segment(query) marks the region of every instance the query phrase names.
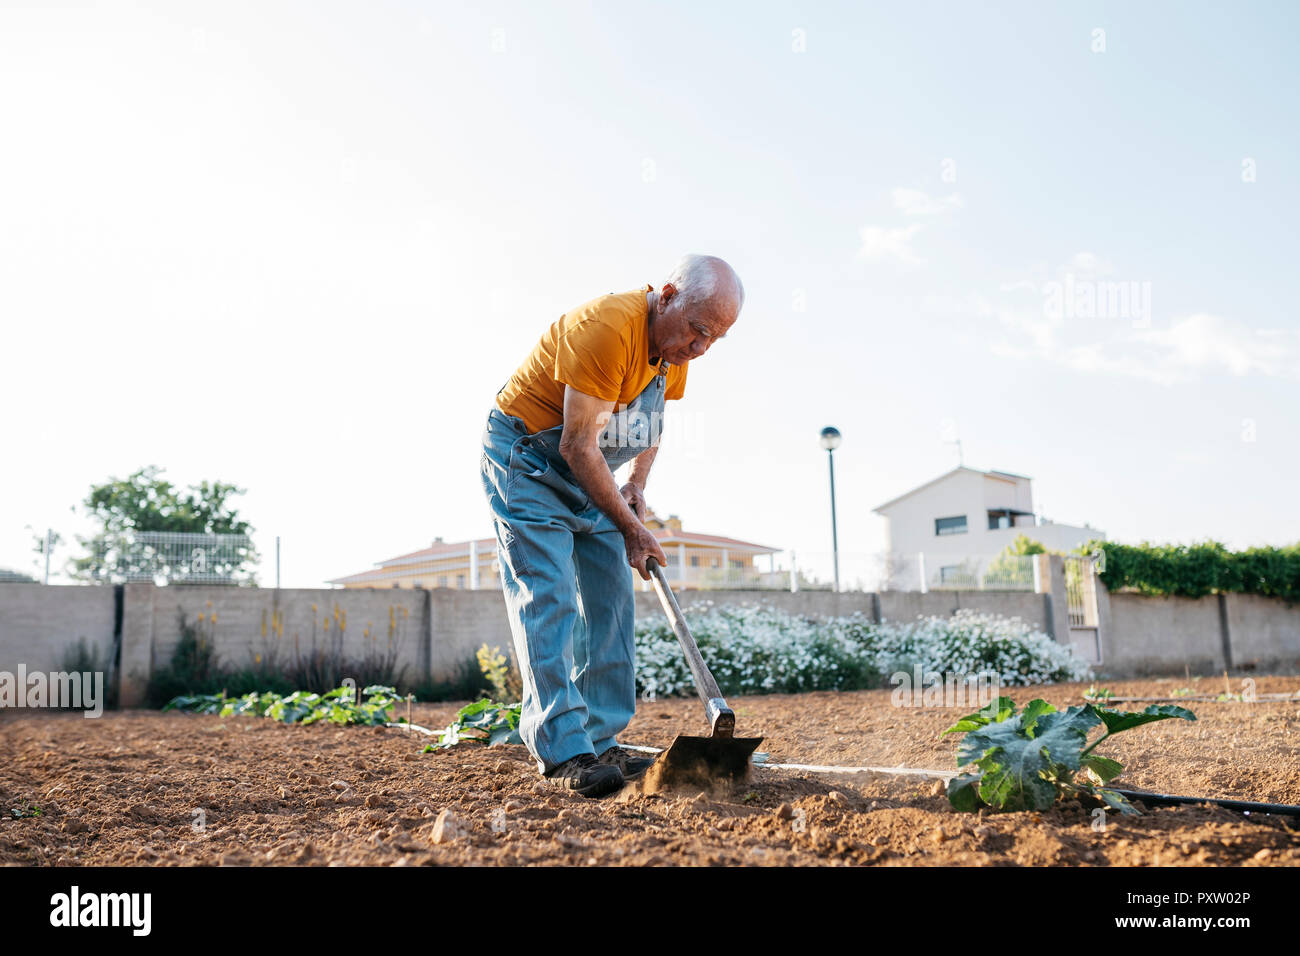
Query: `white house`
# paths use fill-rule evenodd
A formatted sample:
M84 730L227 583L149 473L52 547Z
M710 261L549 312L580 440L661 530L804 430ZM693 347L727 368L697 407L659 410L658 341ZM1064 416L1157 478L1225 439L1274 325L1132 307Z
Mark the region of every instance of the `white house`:
M929 586L959 585L977 586L976 580L989 563L1022 533L1051 551L1067 552L1093 539L1104 539L1104 533L1095 529L1039 521L1035 518L1030 477L1004 472L982 471L962 466L873 509L886 519L886 551L892 556L888 576L891 587L915 587L922 568Z

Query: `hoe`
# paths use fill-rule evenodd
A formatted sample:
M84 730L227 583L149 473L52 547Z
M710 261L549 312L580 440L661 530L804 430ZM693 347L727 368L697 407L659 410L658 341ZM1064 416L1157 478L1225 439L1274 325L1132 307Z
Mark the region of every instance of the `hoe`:
M647 561L662 606L684 651L698 693L705 705L706 719L710 726L710 735L706 737L680 735L655 761L648 777L658 788L684 784L708 788L718 781L738 781L744 779L749 769L751 756L763 738L739 738L734 736L735 714L728 706L701 656L678 604L657 561L652 558Z

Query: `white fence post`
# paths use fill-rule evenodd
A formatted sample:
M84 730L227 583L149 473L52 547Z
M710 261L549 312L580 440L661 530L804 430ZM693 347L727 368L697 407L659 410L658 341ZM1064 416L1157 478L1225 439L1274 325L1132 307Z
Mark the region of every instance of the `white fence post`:
M924 552L918 553L918 564L920 576L920 589L921 593L928 593L928 584Z
M478 590L480 585L479 576L478 547L477 540L470 540L469 545L469 557L470 569L469 584L471 590Z
M792 594L799 590L798 586L797 569L796 554L794 550L791 550L790 555L791 559L790 576L790 590Z

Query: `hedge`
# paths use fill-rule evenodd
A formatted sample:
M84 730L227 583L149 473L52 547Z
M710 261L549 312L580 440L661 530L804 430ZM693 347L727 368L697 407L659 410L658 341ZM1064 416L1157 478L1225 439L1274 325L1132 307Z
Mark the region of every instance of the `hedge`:
M1104 570L1099 574L1108 591L1131 588L1148 595L1198 597L1221 592L1252 594L1283 599L1289 603L1300 601L1300 544L1282 548L1259 547L1233 552L1215 540L1189 545L1126 545L1109 542L1093 542L1087 547L1104 549Z

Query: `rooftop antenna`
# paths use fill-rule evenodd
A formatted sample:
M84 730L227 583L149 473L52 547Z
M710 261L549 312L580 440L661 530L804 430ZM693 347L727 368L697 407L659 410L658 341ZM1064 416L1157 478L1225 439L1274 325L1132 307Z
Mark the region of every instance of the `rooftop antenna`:
M959 458L959 467L964 467L964 456L956 420L951 418L948 418L941 421L941 442L945 444L956 444Z
M964 455L960 438L956 438L945 442L945 444L953 444L957 447L959 458L959 467L964 467Z

